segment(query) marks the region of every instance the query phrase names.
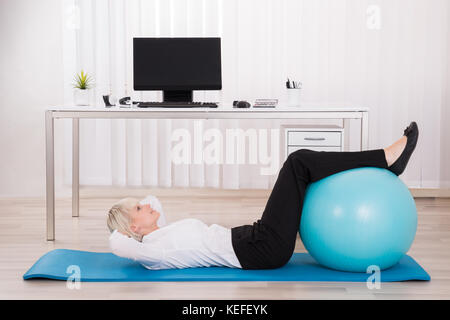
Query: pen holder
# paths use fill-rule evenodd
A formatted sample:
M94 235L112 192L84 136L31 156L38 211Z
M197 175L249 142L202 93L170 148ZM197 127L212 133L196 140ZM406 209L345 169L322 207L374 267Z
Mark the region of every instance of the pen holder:
M288 107L299 107L300 105L301 92L301 88L291 88L287 89L287 103Z

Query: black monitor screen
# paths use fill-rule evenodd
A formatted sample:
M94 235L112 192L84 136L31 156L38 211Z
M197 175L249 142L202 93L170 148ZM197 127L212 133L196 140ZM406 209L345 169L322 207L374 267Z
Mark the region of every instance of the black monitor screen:
M134 90L220 90L222 87L221 74L221 47L220 38L133 38L133 44L134 66Z

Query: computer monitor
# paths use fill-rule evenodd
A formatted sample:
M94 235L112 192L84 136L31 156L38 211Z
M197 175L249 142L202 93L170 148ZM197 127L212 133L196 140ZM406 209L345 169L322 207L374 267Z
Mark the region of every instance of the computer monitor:
M163 90L163 100L166 102L192 102L193 90L222 90L221 67L221 38L133 38L134 90Z

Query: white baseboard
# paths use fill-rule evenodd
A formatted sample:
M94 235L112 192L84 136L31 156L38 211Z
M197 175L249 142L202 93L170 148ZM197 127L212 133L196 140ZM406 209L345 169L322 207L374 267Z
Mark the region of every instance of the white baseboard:
M450 189L438 188L410 188L411 194L412 194L414 198L425 198L429 197L434 198L450 198Z
M81 198L85 196L89 198L94 197L112 197L145 196L149 194L173 196L175 195L184 196L204 196L205 194L212 195L219 195L242 196L242 194L249 197L268 196L270 195L271 191L270 189L228 189L209 187L165 187L157 187L153 186L143 187L133 187L127 186L110 188L112 187L80 187L80 194ZM450 198L450 189L427 189L411 188L410 191L414 198Z

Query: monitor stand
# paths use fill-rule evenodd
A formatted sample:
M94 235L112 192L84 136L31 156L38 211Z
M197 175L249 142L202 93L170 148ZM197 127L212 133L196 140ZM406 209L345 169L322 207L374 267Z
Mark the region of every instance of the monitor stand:
M191 90L186 90L168 91L164 90L163 93L163 101L166 102L193 102L193 91Z

